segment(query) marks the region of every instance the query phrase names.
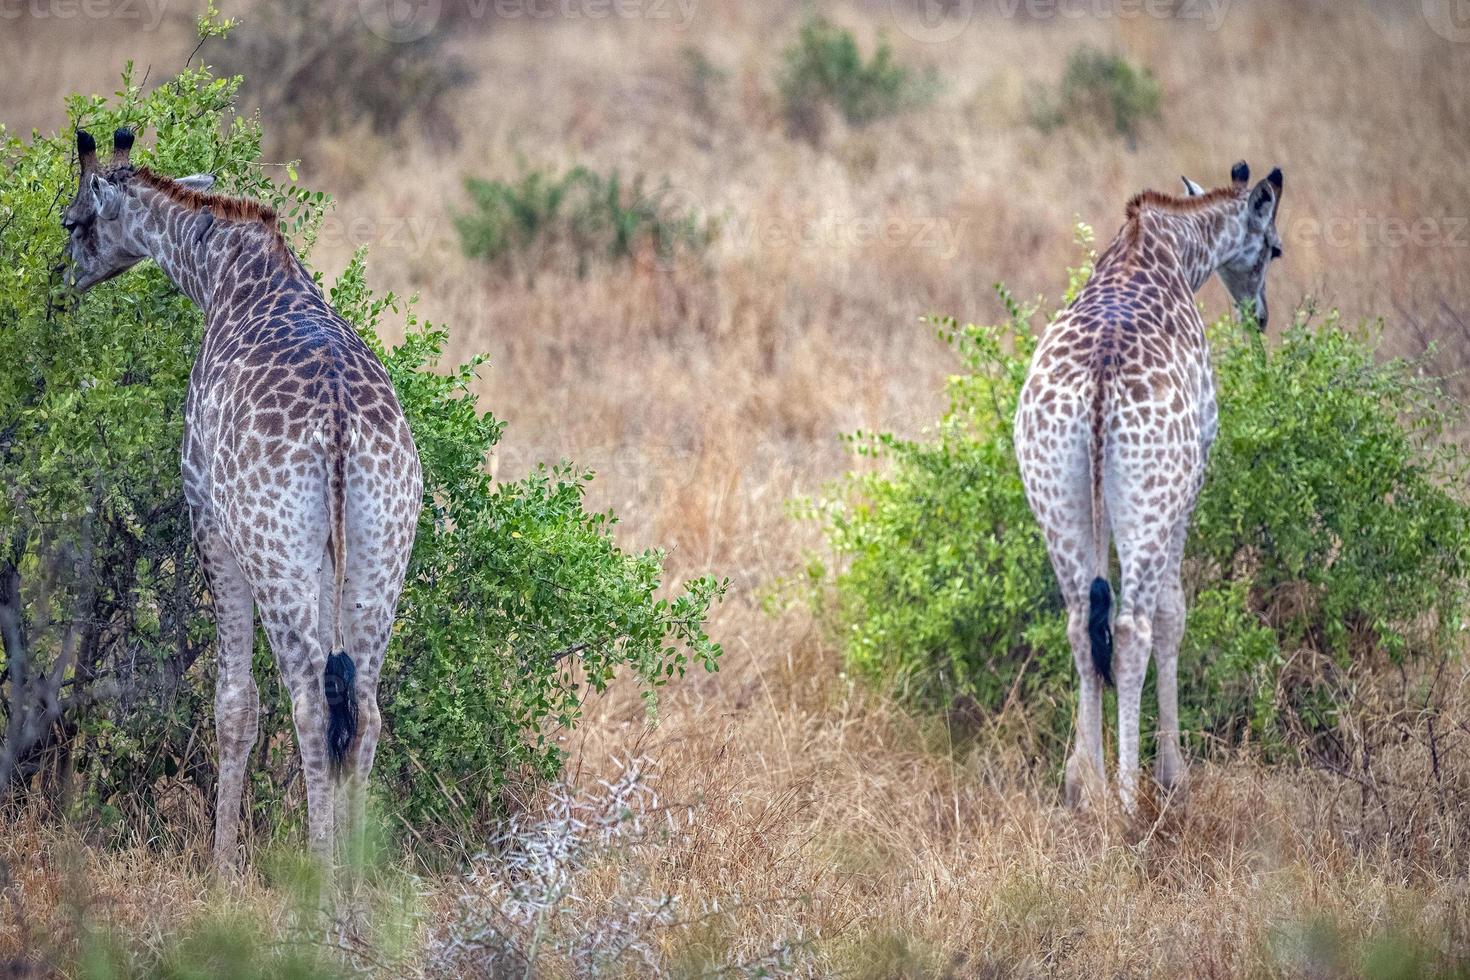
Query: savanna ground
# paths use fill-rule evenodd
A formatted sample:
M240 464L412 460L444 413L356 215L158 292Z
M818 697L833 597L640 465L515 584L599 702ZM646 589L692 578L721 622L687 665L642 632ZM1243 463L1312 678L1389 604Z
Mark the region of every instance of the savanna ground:
M647 757L659 798L691 809L688 826L661 845L633 851L642 888L721 915L654 939L689 973L785 947L798 968L823 975L1330 975L1418 969L1406 950L1462 962L1470 947L1470 863L1461 793L1444 793L1428 818L1419 791L1430 780L1465 783L1470 758L1434 759L1409 739L1375 764L1394 778L1370 788L1346 775L1261 764L1247 747L1195 760L1189 805L1131 823L1060 808L1060 764L911 713L844 676L840 655L805 611L768 602L772 581L798 573L819 535L788 517L787 500L816 492L853 464L836 436L860 428L916 433L938 416L951 355L918 318L932 312L985 322L1002 316L991 285L1003 280L1021 296L1060 294L1079 217L1110 237L1132 192L1176 189L1179 173L1214 187L1237 158L1285 168L1284 260L1272 270L1271 301L1281 312L1313 296L1353 320L1384 315L1386 353L1418 353L1437 340L1436 369L1454 376L1470 352L1469 31L1428 4L1221 1L1163 17L1150 5L955 4L953 18L936 23L901 1L822 5L869 50L882 35L905 63L933 67L940 85L929 103L858 128L833 117L792 135L772 81L805 10L792 3L481 5L455 18L444 48L474 76L397 129L292 127L289 107L268 117L268 154L299 161L302 182L337 197L312 261L332 276L365 244L375 287L422 295L423 313L452 327L452 358L488 352L479 391L509 427L495 465L502 476L565 456L597 469L592 504L617 511L624 543L669 547L671 577L728 574L735 585L710 627L727 651L718 674L691 676L669 690L652 725L636 697L614 690L593 705L570 743L572 782L592 788L630 756ZM578 165L668 182L678 203L720 221L720 232L702 257L537 270L495 268L463 256L450 215L467 207L463 178ZM209 802L200 798L175 839L93 848L36 816L12 825L1 847L10 869L0 954L22 934L63 935L88 916L153 945L212 902L234 903L280 921L279 898L257 878L223 897L208 877ZM126 58L164 77L190 56L194 8L53 3L0 7L0 118L15 131L59 129L67 91L110 92ZM1030 120L1033 86L1054 84L1080 44L1121 52L1152 70L1162 87L1162 119L1144 124L1132 146L1102 126L1039 130ZM459 876L439 870L420 879L418 937L451 913ZM620 878L594 867L576 885L592 910ZM234 67L228 41L208 43L197 56ZM386 973L422 967L413 939ZM1201 296L1210 315L1226 308L1215 282ZM270 78L254 78L248 98L269 100ZM1448 720L1466 732L1469 700Z

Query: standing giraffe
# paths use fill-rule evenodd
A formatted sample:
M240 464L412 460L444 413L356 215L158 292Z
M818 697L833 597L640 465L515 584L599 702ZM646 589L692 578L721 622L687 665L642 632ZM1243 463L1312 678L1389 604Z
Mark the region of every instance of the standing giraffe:
M73 287L82 292L150 257L206 314L204 341L190 376L181 467L193 534L212 593L218 636L218 673L215 706L220 759L214 858L222 870L234 867L244 775L257 732L259 697L251 669L255 606L289 691L307 792L309 846L318 857L330 861L335 833L358 829L380 727L377 684L414 536L422 493L418 454L386 371L352 327L332 309L306 269L288 248L272 209L255 202L208 193L214 178L204 174L173 180L129 163L132 133L118 130L109 166L99 167L94 139L79 130L80 187L63 214Z
M1206 193L1185 177L1186 198L1145 191L1127 203L1124 226L1098 260L1089 283L1048 328L1035 353L1019 401L1015 424L1015 448L1029 502L1042 528L1068 613L1068 636L1081 683L1075 745L1066 766L1066 802L1074 806L1105 781L1101 725L1103 685L1116 682L1118 690L1118 784L1124 808L1132 812L1137 794L1140 701L1151 648L1155 656L1159 705L1157 779L1166 790L1182 785L1185 769L1179 742L1176 662L1186 614L1179 572L1189 520L1203 481L1208 453L1217 429L1217 412L1204 325L1193 296L1216 271L1236 304L1253 307L1258 326L1266 326L1265 272L1282 251L1274 222L1284 182L1279 168L1250 188L1248 166L1242 161L1232 168L1232 184ZM1116 622L1110 626L1109 531L1118 551L1121 579Z

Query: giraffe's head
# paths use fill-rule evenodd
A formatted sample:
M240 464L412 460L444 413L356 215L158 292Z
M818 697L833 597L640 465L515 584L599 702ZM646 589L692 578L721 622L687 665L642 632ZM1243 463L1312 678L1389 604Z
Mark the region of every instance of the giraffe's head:
M1282 243L1276 227L1276 218L1283 187L1282 171L1278 167L1252 187L1250 183L1250 169L1243 160L1232 167L1232 185L1227 189L1239 203L1239 210L1228 227L1228 241L1222 242L1220 247L1221 263L1217 270L1231 297L1239 307L1252 306L1258 327L1263 330L1267 327L1269 311L1266 296L1266 272L1272 262L1282 256ZM1188 196L1201 196L1207 192L1188 177L1182 177Z
M115 132L111 162L105 168L99 165L93 136L82 130L77 131L77 146L80 169L78 189L62 215L62 225L68 235L66 253L72 264L67 278L74 289L84 291L125 271L148 256L136 226L141 216L140 209L129 207L130 201L136 200L133 185L136 174L129 158L134 135L124 128ZM177 183L191 190L206 191L214 181L210 175L195 175L180 179Z

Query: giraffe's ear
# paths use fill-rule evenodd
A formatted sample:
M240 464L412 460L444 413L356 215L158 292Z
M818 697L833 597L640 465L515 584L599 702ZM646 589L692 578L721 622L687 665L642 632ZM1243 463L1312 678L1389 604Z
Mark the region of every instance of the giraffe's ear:
M209 192L215 182L215 176L210 174L195 174L179 178L175 182L186 189L201 193Z
M120 212L122 193L118 187L94 171L86 177L85 185L90 195L94 213L106 220L114 220Z
M1186 176L1181 176L1181 180L1185 191L1186 196L1194 197L1204 195L1206 190Z
M1260 181L1253 189L1249 199L1248 212L1252 221L1260 227L1264 227L1274 219L1277 205L1279 201L1279 183L1269 178Z
M134 142L134 135L131 130L124 128L118 128L114 134L113 157L110 165L114 167L127 167L130 163L130 152Z

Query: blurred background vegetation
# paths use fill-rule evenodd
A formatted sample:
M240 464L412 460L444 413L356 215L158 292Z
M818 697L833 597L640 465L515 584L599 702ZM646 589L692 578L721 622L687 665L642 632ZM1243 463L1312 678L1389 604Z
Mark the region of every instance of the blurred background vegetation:
M313 266L352 297L419 294L414 316L445 325L439 370L506 426L491 452L487 486L531 486L541 464L569 458L599 474L561 514L617 512L605 535L627 555L662 546L665 598L712 570L733 580L708 629L726 648L718 676L692 676L661 697L656 727L633 685L590 697L565 751L565 785L528 792L518 843L479 830L434 840L429 863L394 843L369 888L390 911L352 939L307 929L286 880L264 866L229 896L207 881L208 793L179 777L154 823L26 806L6 810L0 955L78 973L89 948L102 976L199 962L219 915L237 916L264 976L298 953L386 975L443 972L457 940L466 971L539 961L545 973L699 974L1381 976L1462 971L1469 935L1465 822L1470 692L1453 627L1463 575L1454 447L1466 430L1433 390L1463 398L1470 355L1470 194L1459 174L1470 149L1470 53L1447 4L1261 0L1074 8L1022 2L632 3L224 3L239 28L196 49L196 8L144 3L84 10L57 1L21 8L0 29L0 121L21 141L65 132L69 93L113 93L126 60L144 93L172 80L187 62L245 75L239 105L260 117L259 180L329 192L333 202L301 202ZM1055 809L1070 694L1055 664L1055 616L997 432L1017 354L1067 289L1078 218L1107 240L1138 189L1176 190L1180 173L1214 187L1238 158L1289 172L1272 301L1317 312L1253 345L1230 324L1215 327L1221 385L1238 395L1216 470L1196 538L1188 683L1194 782L1188 807L1146 812L1140 827ZM634 756L662 804L628 807L669 832L567 832L535 821L574 798L588 826ZM824 532L865 494L887 506L860 513L887 549L858 555ZM127 298L157 274L141 270L88 303L141 318ZM402 304L381 309L374 330L391 347L418 330ZM922 510L921 489L973 518L1001 517L1003 536ZM516 880L539 887L530 918L494 919ZM576 926L590 921L642 944L587 950ZM852 432L892 434L880 457L850 455ZM825 521L792 521L791 499L820 501ZM1210 321L1228 309L1214 282L1200 294ZM992 288L997 281L1036 315L1018 319ZM197 142L168 165L213 166ZM956 589L936 588L933 569L958 571ZM448 366L491 358L459 383Z

